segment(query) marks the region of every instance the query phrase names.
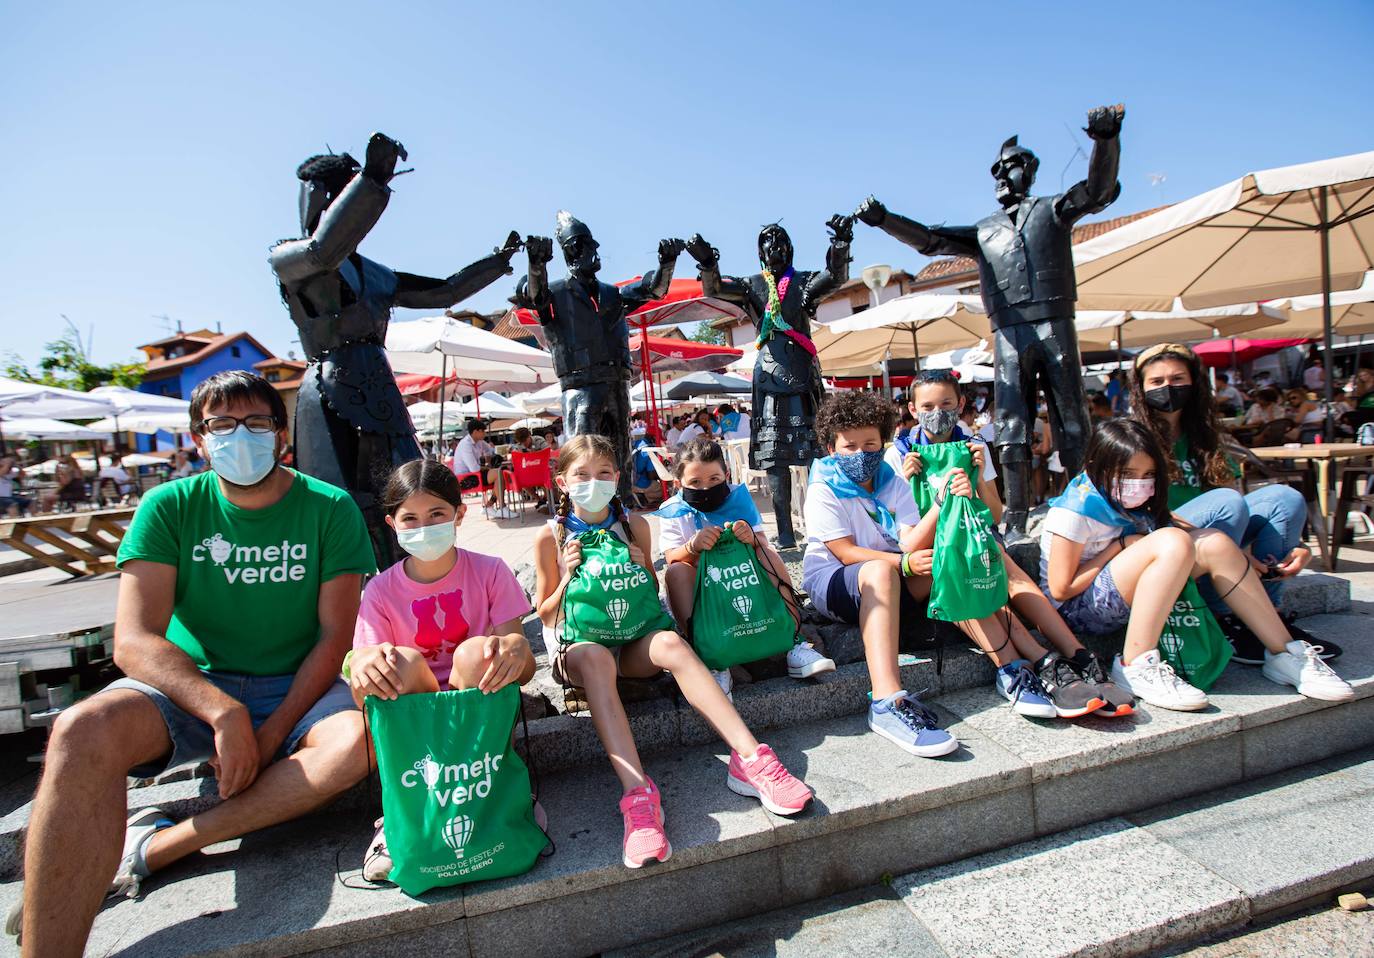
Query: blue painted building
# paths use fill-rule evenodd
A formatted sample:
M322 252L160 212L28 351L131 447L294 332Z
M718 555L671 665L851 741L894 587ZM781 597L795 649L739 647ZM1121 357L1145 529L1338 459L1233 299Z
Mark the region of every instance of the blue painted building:
M203 329L192 332L179 332L166 338L139 347L148 357L145 375L138 389L143 392L188 400L196 385L217 372L232 369L254 370L254 366L273 358L272 354L249 334L244 332L226 334ZM153 436L137 436L139 451L172 448L175 444L175 437L164 432Z

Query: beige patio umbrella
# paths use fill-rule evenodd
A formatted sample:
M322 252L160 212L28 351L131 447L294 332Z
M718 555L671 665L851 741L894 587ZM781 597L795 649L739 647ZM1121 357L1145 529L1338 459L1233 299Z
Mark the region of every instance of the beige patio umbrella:
M823 372L832 375L859 368L871 367L891 359L918 359L928 353L973 346L991 337L990 325L978 296L918 293L894 298L874 307L815 328L813 334Z
M1374 151L1373 151L1249 174L1074 247L1080 305L1090 309L1171 310L1177 304L1188 310L1322 293L1328 409L1331 384L1331 292L1357 288L1374 262Z
M1288 333L1287 310L1282 305L1251 303L1231 306L1189 310L1176 301L1175 308L1167 311L1082 311L1075 322L1080 343L1102 348L1115 341L1122 347L1148 346L1163 342L1193 342L1219 337L1235 337L1258 330L1283 325L1284 335L1304 335Z
M1332 335L1359 336L1374 333L1374 270L1366 273L1362 284L1354 290L1333 292L1330 298ZM1282 327L1284 336L1323 336L1323 297L1318 294L1281 300L1269 304L1286 310L1288 320Z

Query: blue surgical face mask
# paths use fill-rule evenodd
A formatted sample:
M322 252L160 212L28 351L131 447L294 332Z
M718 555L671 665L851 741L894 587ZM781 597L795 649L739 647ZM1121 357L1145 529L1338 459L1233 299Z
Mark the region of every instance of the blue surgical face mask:
M855 453L845 454L834 454L833 458L844 475L856 484L863 485L873 480L883 461L883 453L879 451L860 451Z
M240 423L231 434L221 436L207 433L204 438L205 448L212 470L225 481L238 486L253 486L265 478L277 464L276 451L277 434L273 432L263 433L253 433Z
M398 543L406 552L423 561L434 561L454 548L456 537L456 524L450 520L410 529L396 529Z

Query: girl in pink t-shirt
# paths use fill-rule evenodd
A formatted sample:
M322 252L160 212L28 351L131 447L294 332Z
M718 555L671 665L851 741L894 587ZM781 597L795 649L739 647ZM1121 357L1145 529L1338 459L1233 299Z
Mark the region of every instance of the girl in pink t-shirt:
M535 660L523 632L522 620L532 609L511 570L498 558L455 547L455 534L464 512L458 482L451 470L434 460L415 460L396 469L381 495L387 521L408 557L375 577L364 590L355 628L354 647L346 659L344 671L359 707L367 695L391 700L405 694L476 688L490 694L513 682L523 685L535 675ZM386 851L382 820L377 820L377 832L364 858L364 878L379 882L390 872L392 863Z

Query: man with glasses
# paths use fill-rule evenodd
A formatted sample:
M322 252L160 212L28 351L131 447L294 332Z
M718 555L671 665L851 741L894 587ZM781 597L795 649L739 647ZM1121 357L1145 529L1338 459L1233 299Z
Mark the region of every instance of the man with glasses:
M348 492L279 465L287 440L285 410L277 390L255 374L237 370L218 373L198 386L190 399L190 416L197 450L210 462L208 471L156 487L144 497L119 549L120 587L115 628L115 662L128 676L63 713L54 724L27 834L24 899L7 924L13 934L22 920L25 955L79 955L102 900L111 893L135 894L148 875L204 847L303 815L327 803L362 779L367 771L363 721L338 673L352 639L363 575L376 571L369 536L361 513ZM142 809L126 821L125 776L149 777L172 767L206 761L215 769L221 804L177 823L158 809Z

